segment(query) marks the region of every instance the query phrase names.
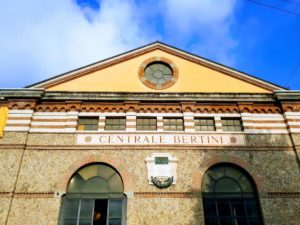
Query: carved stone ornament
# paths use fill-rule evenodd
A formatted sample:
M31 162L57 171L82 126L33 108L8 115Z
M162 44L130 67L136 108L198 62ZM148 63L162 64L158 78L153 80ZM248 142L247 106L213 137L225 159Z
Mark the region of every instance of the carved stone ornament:
M151 182L157 187L161 189L170 187L172 184L174 179L172 178L174 177L169 177L163 180L159 178L155 177L151 177Z
M171 186L176 184L177 176L177 171L176 173L177 165L177 161L176 157L174 157L169 153L154 153L150 155L152 156L148 156L145 161L146 161L148 178L148 183L157 187L158 188L167 188Z

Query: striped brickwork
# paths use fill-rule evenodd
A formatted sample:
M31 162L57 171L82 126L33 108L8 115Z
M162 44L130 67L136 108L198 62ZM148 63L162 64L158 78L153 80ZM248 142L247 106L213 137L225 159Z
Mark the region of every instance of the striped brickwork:
M300 133L300 112L286 112L285 111L284 116L286 120L286 123L290 132L293 133Z
M221 120L224 118L241 118L245 134L287 134L289 131L293 133L300 133L300 112L287 112L283 114L269 114L247 113L195 113L191 112L175 113L140 113L132 112L122 113L79 112L34 112L31 110L10 110L6 126L4 131L21 131L55 133L75 133L77 127L78 117L83 116L94 116L99 117L98 132L105 132L105 118L108 116L126 116L126 132L136 132L136 116L149 116L157 118L157 132L163 132L163 117L179 117L184 118L184 122L185 132L196 132L195 127L194 118L214 118L216 128L216 132L223 132Z

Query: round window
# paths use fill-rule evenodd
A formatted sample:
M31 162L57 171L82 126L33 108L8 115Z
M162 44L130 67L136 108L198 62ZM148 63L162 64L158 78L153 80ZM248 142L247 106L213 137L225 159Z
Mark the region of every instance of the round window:
M153 89L157 89L158 90L167 88L171 86L176 82L178 75L178 70L170 60L158 57L154 58L152 58L145 61L140 68L139 73L140 80L141 80L144 85Z
M145 70L144 75L145 73L145 78L150 82L156 85L162 85L171 80L173 76L173 72L171 68L166 64L162 62L153 62L146 67Z

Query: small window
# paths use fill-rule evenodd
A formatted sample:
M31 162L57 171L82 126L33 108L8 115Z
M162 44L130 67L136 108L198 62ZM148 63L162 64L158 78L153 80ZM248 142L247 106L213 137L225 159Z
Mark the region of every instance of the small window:
M183 118L177 118L174 117L170 118L164 118L163 121L164 130L167 131L183 131L184 129L183 122Z
M222 118L222 125L223 131L243 131L243 128L242 123L240 118Z
M78 126L77 125L77 130L82 131L96 131L98 130L98 126L99 118L97 117L79 117Z
M105 130L126 130L126 117L106 117L105 124Z
M157 130L157 119L154 117L137 117L136 124L136 130Z
M213 118L195 118L195 130L198 131L213 131L217 130L215 128L215 123Z
M169 164L169 158L167 157L155 157L155 164L158 165L165 165Z

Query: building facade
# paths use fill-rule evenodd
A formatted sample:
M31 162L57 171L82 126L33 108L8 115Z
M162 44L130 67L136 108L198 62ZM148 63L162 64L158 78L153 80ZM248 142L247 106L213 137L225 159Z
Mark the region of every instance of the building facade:
M161 43L154 43L61 75L21 89L0 89L0 224L11 225L86 225L159 225L171 224L178 225L210 224L251 225L299 225L300 218L300 92L287 89Z

